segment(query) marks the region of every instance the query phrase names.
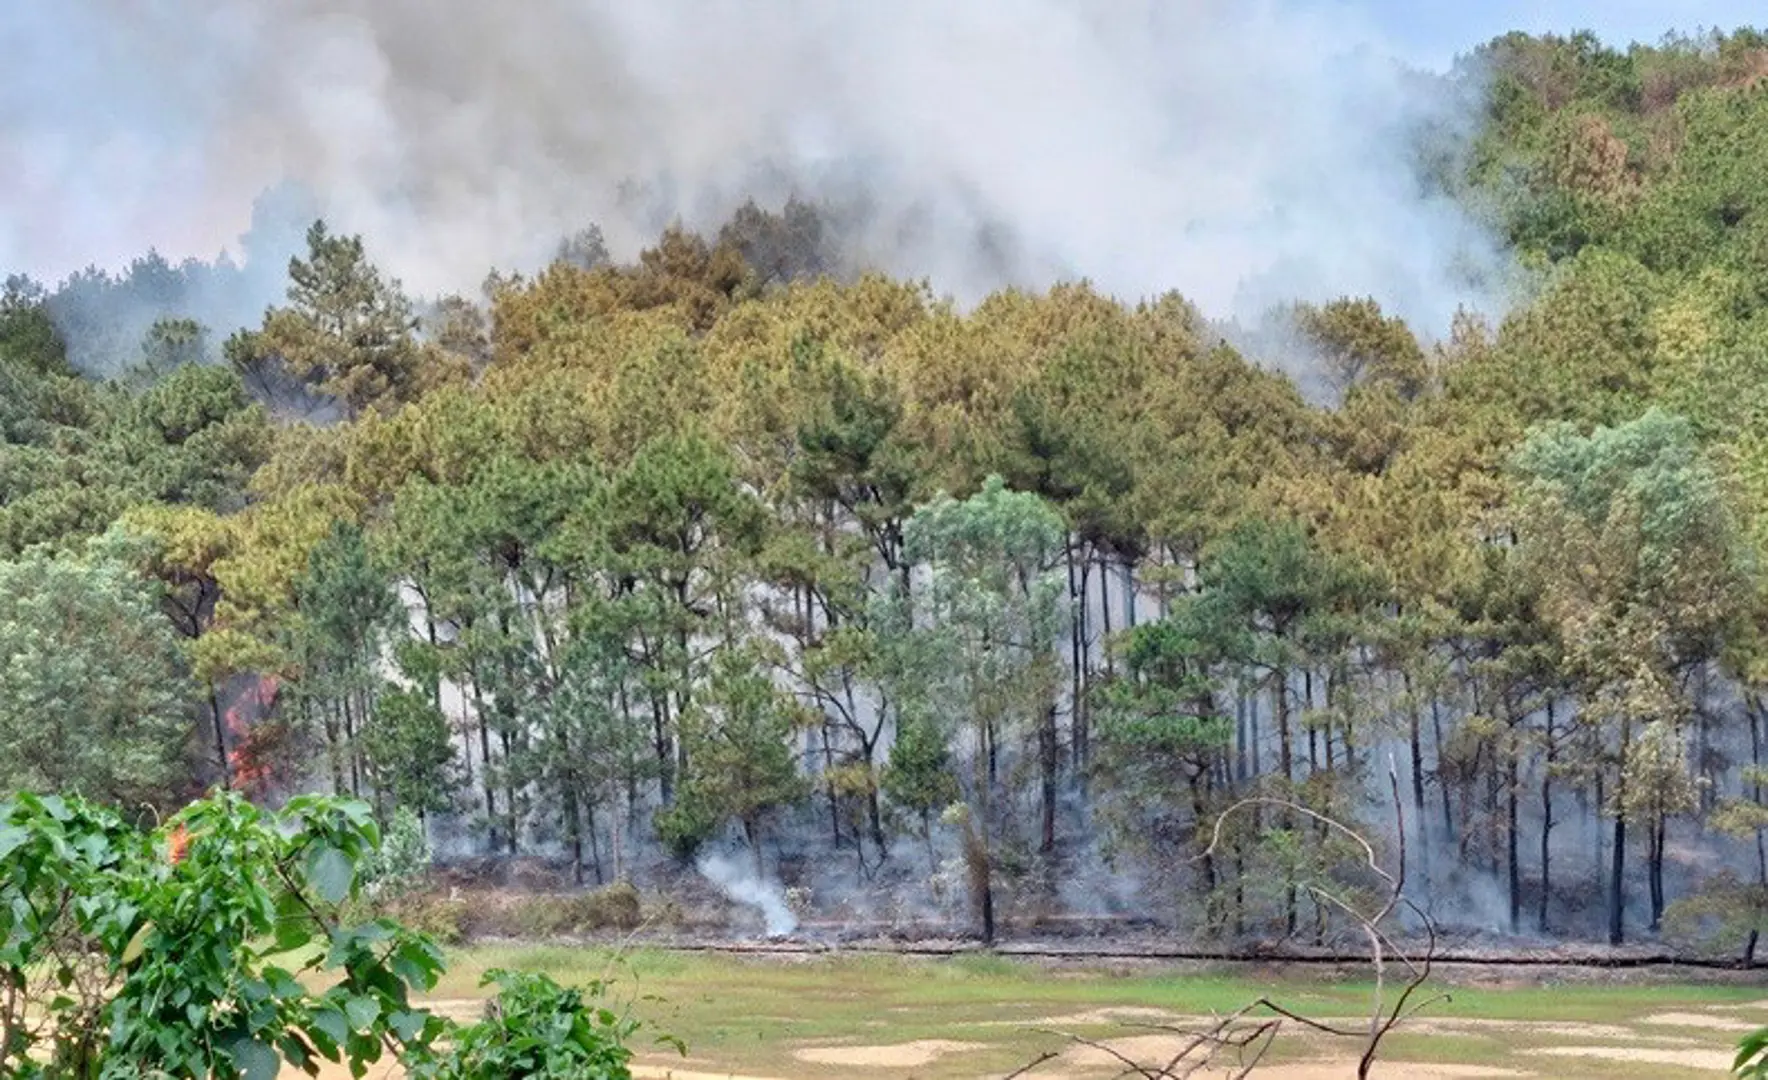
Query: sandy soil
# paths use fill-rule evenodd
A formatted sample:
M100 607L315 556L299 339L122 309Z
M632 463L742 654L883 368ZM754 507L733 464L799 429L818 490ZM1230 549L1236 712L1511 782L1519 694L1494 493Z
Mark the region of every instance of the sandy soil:
M824 1046L803 1048L793 1051L793 1056L803 1061L816 1064L871 1068L913 1068L926 1066L950 1054L988 1048L987 1044L944 1040L921 1040L913 1042L872 1046Z
M1673 1066L1690 1069L1715 1071L1729 1075L1735 1052L1718 1049L1670 1049L1647 1047L1573 1046L1532 1049L1524 1052L1538 1056L1567 1057L1585 1057L1624 1062Z
M1761 1024L1729 1017L1700 1013L1673 1012L1652 1015L1644 1018L1641 1023L1649 1025L1694 1028L1737 1033L1744 1033L1756 1030Z
M1189 1016L1164 1009L1128 1006L1101 1008L1082 1012L1044 1017L1029 1021L991 1021L989 1026L1008 1026L1038 1028L1065 1028L1110 1025L1137 1024L1177 1024L1203 1022L1208 1018Z
M1389 1080L1497 1080L1532 1077L1537 1074L1498 1067L1453 1065L1393 1061L1376 1063L1371 1070L1372 1076ZM1252 1074L1262 1080L1343 1080L1348 1076L1354 1076L1354 1062L1350 1059L1337 1059L1329 1061L1296 1063L1263 1067Z
M726 1072L713 1072L686 1070L681 1068L669 1067L645 1066L640 1065L632 1068L635 1080L775 1080L775 1078L748 1076Z

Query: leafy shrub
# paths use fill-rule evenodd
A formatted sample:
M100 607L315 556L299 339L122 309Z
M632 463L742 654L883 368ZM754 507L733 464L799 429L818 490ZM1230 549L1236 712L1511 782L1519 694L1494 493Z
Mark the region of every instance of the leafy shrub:
M603 997L604 984L592 983L584 990L563 988L546 976L494 970L486 974L482 985L496 984L500 990L486 1020L456 1029L447 1051L410 1067L412 1080L577 1080L631 1080L629 1043L638 1023L588 1000ZM682 1050L680 1042L664 1037L658 1041Z
M271 1080L286 1062L306 1070L324 1059L357 1068L438 1037L445 1023L410 1004L410 991L431 989L442 967L440 954L428 939L386 919L346 929L335 914L357 891L356 869L380 838L365 804L317 797L299 797L271 816L232 793L189 805L156 834L141 835L107 812L74 800L20 795L0 805L0 928L8 947L0 959L0 983L28 988L32 971L71 947L99 969L87 993L72 997L51 986L8 1000L0 1075L86 1078L193 1076ZM316 995L298 977L322 972L333 986ZM300 954L309 958L290 969L275 961ZM44 1036L50 1039L50 1065L40 1064Z
M1746 1035L1740 1042L1738 1052L1734 1062L1733 1073L1742 1080L1768 1080L1768 1026Z
M684 861L692 860L700 849L718 830L721 824L717 817L691 789L682 793L675 804L656 813L652 821L659 843L675 857Z
M356 1076L389 1054L419 1078L627 1076L625 1040L637 1026L542 978L504 976L492 1019L464 1029L413 1004L412 994L433 989L444 964L431 936L388 917L348 925L342 915L362 900L362 868L376 857L381 837L368 806L359 802L308 795L272 815L229 792L190 805L154 834L139 833L110 812L73 800L22 795L0 802L0 1076L37 1080L112 1080L200 1076L221 1080L274 1080L285 1064L312 1074L322 1061L346 1064ZM585 910L625 911L630 902L604 894ZM329 989L313 993L305 982L323 982Z
M432 853L426 828L418 816L404 806L395 811L380 844L365 860L362 869L363 893L373 901L390 900L411 891L423 882L432 865Z

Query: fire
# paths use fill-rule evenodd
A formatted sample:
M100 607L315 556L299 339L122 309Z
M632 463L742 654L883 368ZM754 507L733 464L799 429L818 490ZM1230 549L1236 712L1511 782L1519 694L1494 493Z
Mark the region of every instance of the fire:
M270 763L259 744L262 740L255 737L256 729L246 719L245 707L249 705L254 715L263 716L275 703L280 685L276 676L259 676L224 714L224 722L234 741L234 747L227 755L232 788L248 793L262 788L271 778Z
M184 825L180 824L168 835L168 850L170 863L175 866L182 862L187 853L190 841L190 837L188 831Z

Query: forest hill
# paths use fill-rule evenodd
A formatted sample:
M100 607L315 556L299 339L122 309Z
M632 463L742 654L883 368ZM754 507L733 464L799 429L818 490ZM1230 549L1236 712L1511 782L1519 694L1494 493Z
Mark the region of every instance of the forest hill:
M14 279L0 308L0 531L1 771L13 786L75 789L126 805L175 803L209 782L233 781L269 798L314 786L425 814L479 852L563 852L586 878L629 873L733 839L811 867L813 895L886 886L893 903L939 905L981 923L997 887L1005 904L1133 903L1199 935L1329 934L1302 883L1357 886L1336 839L1278 815L1237 820L1209 859L1198 858L1221 810L1252 793L1283 797L1383 834L1387 761L1400 775L1420 903L1451 923L1610 938L1664 931L1751 950L1768 883L1761 837L1761 563L1768 381L1758 184L1768 167L1768 98L1742 73L1764 45L1743 34L1715 46L1608 51L1577 40L1502 39L1487 121L1457 190L1496 202L1508 240L1542 276L1530 302L1492 326L1470 316L1431 344L1366 298L1295 308L1290 320L1337 397L1317 406L1174 295L1129 306L1080 286L997 294L962 312L921 286L874 275L822 276L824 235L753 208L715 236L670 230L634 264L565 256L537 276L494 278L486 300L413 304L356 239L315 226L279 305L217 346L202 325L158 320L130 370L100 381L68 366L55 294ZM227 689L259 675L279 681L273 709L230 729Z

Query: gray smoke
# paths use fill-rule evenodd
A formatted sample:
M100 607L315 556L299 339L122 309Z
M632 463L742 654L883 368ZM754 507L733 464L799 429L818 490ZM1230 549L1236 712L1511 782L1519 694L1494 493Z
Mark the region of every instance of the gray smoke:
M363 233L387 269L420 293L475 289L489 267L533 267L570 231L599 222L616 256L629 256L670 219L711 227L749 196L775 206L790 194L837 209L852 261L919 278L967 300L1000 286L1082 277L1127 300L1177 288L1214 315L1256 314L1274 301L1368 293L1425 327L1443 328L1460 302L1496 307L1505 260L1484 229L1415 168L1420 139L1454 147L1476 118L1469 84L1405 72L1372 29L1326 0L908 0L887 4L826 4L800 0L532 0L517 7L455 0L65 0L8 6L0 18L9 63L0 76L0 264L51 277L91 263L116 267L151 246L175 260L235 245L261 192L289 182L314 193L337 228Z
M707 854L696 860L696 869L732 901L754 909L763 916L768 937L780 937L790 934L797 928L798 920L787 905L783 889L778 884L760 879L741 860L722 854Z

